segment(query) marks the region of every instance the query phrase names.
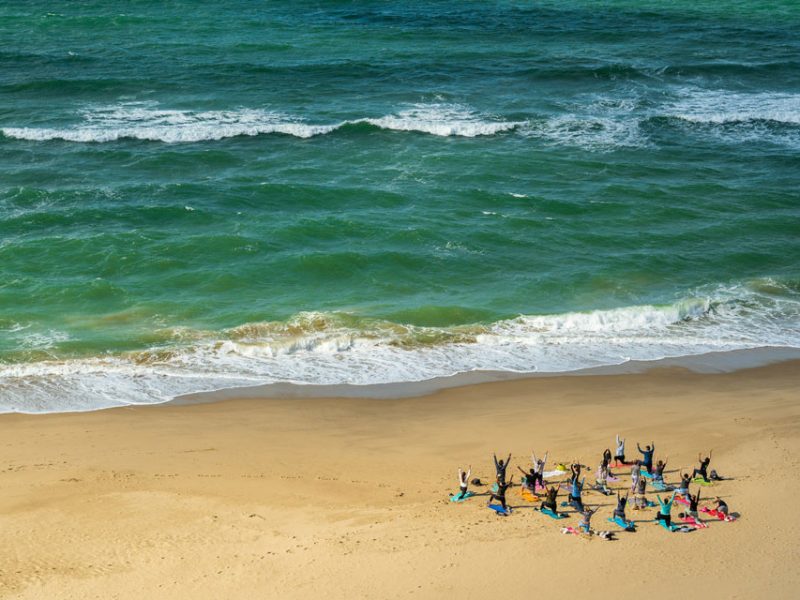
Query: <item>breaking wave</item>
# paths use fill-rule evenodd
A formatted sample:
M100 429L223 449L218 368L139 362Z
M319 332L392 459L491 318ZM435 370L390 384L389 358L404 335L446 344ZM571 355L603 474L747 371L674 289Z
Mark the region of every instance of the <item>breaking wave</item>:
M649 360L769 346L800 348L800 301L797 291L769 279L747 285L734 286L694 295L665 306L649 305L551 315L525 315L492 323L444 327L421 327L341 313L301 313L286 322L249 323L223 331L173 330L173 344L115 356L64 360L50 360L0 365L0 412L54 412L97 409L123 405L160 403L185 393L278 382L309 384L371 384L419 381L477 370L490 370L529 373L555 373L640 360Z
M384 116L347 119L331 123L313 123L303 118L269 110L243 108L234 110L202 111L163 109L154 103L128 103L107 107L95 107L80 111L80 122L58 127L4 127L0 129L4 137L32 141L58 140L81 143L102 143L128 139L176 144L220 140L239 136L284 135L305 139L341 131L376 130L412 132L443 137L465 137L491 136L516 131L522 135L558 145L575 146L592 151L645 147L652 144L651 131L642 125L675 122L688 127L712 128L711 135L728 143L760 141L794 146L800 142L800 94L764 92L751 93L695 88L674 88L671 99L652 103L640 89L616 97L587 94L563 105L558 112L511 119L486 115L464 105L445 103L414 104Z
M350 127L372 127L386 130L416 132L440 136L472 137L496 134L516 128L520 123L486 119L468 107L448 104L421 104L411 106L394 114L373 118L346 120L331 124L311 124L300 118L261 109L245 109L202 112L160 109L148 104L135 103L112 107L86 110L81 113L82 120L79 124L60 128L6 127L1 130L6 137L32 141L60 140L83 143L101 143L127 139L173 143L187 143L218 140L231 137L282 134L305 139Z

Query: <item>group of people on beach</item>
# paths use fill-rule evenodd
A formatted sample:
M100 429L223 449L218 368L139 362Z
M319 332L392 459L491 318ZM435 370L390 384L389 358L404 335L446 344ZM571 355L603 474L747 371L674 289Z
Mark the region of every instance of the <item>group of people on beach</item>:
M668 485L664 478L668 457L656 461L654 441L642 448L637 442L637 449L642 458L626 463L625 440L617 434L615 455L607 448L603 453L597 471L593 490L607 496L616 495L616 505L609 521L626 531L634 531L637 525L625 516L630 499L634 510L658 509L655 522L670 531L688 532L707 527L700 517L700 512L720 520L729 521L734 520L725 501L717 496L712 507L700 506L702 486L709 486L723 479L713 470L709 470L712 452L705 456L698 454L698 465L691 473L680 471L680 482L674 486ZM587 535L597 534L610 540L614 533L607 531L594 532L590 522L599 508L586 506L583 500L586 478L583 472L590 467L574 460L569 464L557 464L552 471L545 471L549 453L539 458L533 451L531 465L527 470L517 466L521 474L519 485L523 499L533 503L541 501L536 510L554 519L565 519L568 513L560 512L557 499L560 488L565 488L568 495L560 507L571 507L581 518L578 527L564 527L562 532ZM507 499L507 492L514 484L514 476L507 473L512 458L510 453L506 459L499 459L494 454L495 480L488 493L487 505L501 515L512 514ZM459 493L451 495L451 501L462 502L475 495L468 487L484 485L479 479L470 479L472 472L471 467L466 470L458 469ZM613 492L608 483L622 481L611 469L629 468L631 477L630 487L620 486ZM649 479L653 491L672 494L664 498L656 494L657 505L645 497ZM672 507L676 501L687 508L678 515L679 525L672 521ZM692 494L689 487L693 482L698 485L696 493ZM545 479L562 479L552 484Z

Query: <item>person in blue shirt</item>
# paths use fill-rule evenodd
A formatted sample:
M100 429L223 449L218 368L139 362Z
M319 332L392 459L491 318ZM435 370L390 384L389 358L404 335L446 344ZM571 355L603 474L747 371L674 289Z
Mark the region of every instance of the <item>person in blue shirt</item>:
M646 469L648 473L652 473L653 461L653 456L655 449L654 444L652 441L650 445L645 446L647 447L643 451L637 442L637 448L639 452L643 454L642 464Z
M655 467L655 471L653 474L653 483L657 482L664 483L663 476L664 470L666 466L668 459L658 461Z
M575 508L577 512L582 513L584 512L584 506L582 502L581 492L585 481L585 476L579 483L577 477L572 480L571 485L569 501L569 504Z
M661 521L665 523L667 527L671 527L671 508L675 497L675 493L674 491L669 500L665 502L659 495L655 495L658 501L660 506L660 510L656 517L656 521Z

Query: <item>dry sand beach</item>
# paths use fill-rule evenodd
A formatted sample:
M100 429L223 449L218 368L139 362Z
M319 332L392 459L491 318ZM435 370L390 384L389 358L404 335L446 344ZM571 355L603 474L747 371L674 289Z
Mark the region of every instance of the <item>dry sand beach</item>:
M785 363L724 374L699 374L673 367L640 374L539 378L466 386L408 399L245 399L212 403L116 409L91 413L0 416L0 596L7 598L423 598L550 597L566 594L576 597L794 598L800 581L796 563L800 517L790 509L800 491L797 477L800 418L800 362ZM560 462L577 458L594 467L617 431L627 438L629 456L637 442L656 442L658 457L669 456L667 482L676 481L678 467L692 468L698 452L714 449L712 468L732 478L702 492L721 495L741 518L733 523L711 522L709 528L688 534L671 533L642 521L636 533L620 533L614 543L560 534L561 523L577 524L575 516L558 523L526 507L516 488L509 492L510 505L519 507L509 518L497 517L479 496L457 506L446 499L456 488L456 467L472 464L474 476L492 480L491 454L513 452L512 467L527 466L532 448ZM592 522L596 529L611 529L612 500L590 491L584 502L602 507ZM634 520L654 517L656 511L628 512Z

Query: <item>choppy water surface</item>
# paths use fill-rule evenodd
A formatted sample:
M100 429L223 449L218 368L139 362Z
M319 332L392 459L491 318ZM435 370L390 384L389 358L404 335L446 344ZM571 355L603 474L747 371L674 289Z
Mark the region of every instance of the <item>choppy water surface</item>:
M105 2L13 2L0 4L0 411L60 411L163 401L178 393L274 381L371 383L416 380L470 370L561 371L596 365L768 345L800 347L800 6L793 2L415 2Z

